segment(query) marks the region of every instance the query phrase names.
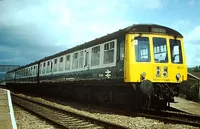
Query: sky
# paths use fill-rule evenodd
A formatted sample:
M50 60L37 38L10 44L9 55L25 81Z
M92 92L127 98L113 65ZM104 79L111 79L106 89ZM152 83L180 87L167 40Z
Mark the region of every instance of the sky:
M122 29L133 24L148 23L164 25L179 31L184 37L187 65L190 67L200 65L200 41L200 0L0 0L0 64L13 65L24 65L75 46L113 32L117 30Z

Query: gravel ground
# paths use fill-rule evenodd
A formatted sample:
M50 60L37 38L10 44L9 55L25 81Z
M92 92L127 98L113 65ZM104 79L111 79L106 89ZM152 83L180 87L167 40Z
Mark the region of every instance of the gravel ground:
M18 106L14 104L13 105L14 111L17 127L19 129L56 129L60 128L56 126L51 124L51 123L46 120L39 117L33 114Z
M62 105L57 103L53 102L53 100L49 101L38 97L33 97L29 96L29 98L33 98L34 99L51 105L68 110L89 116L98 118L99 119L110 121L115 123L127 126L127 127L135 129L135 128L140 129L162 129L169 129L167 128L174 129L198 129L197 127L189 126L190 125L175 124L165 123L161 121L147 118L143 117L139 117L127 116L114 113L111 111L105 111L105 107L103 111L101 107L99 108L95 106L84 106L80 104L73 102L62 102ZM21 94L19 94L22 96L25 96Z

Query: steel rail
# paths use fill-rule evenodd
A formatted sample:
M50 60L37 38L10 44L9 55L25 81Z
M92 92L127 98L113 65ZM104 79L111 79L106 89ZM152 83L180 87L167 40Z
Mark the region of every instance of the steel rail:
M138 114L138 115L151 118L156 119L167 121L172 123L183 124L194 126L200 127L200 116L186 113L181 112L167 111L163 111L149 110L146 110L142 111L136 114Z
M27 98L20 96L12 94L12 100L14 103L19 105L25 108L30 111L35 113L40 116L44 117L49 120L65 128L94 128L98 129L103 128L116 129L127 129L128 127L117 124L103 120L102 120L88 116L74 112L63 109L58 108L51 105Z

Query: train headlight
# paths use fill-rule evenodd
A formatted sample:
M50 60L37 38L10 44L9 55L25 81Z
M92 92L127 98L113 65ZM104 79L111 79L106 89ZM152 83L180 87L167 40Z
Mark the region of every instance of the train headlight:
M144 72L140 74L142 75L141 76L145 78L146 77L146 73Z
M179 80L181 76L181 74L179 73L177 73L176 76L177 81L179 81Z
M176 76L176 77L180 79L181 75L179 72Z
M140 75L141 77L141 81L143 81L145 79L146 75L145 71L144 73L143 71Z

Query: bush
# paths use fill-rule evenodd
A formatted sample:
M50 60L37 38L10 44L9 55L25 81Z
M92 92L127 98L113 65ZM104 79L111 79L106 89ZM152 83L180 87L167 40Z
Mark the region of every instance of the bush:
M190 89L186 95L186 98L192 101L193 101L197 102L198 100L199 88L198 83L193 84L190 88Z

